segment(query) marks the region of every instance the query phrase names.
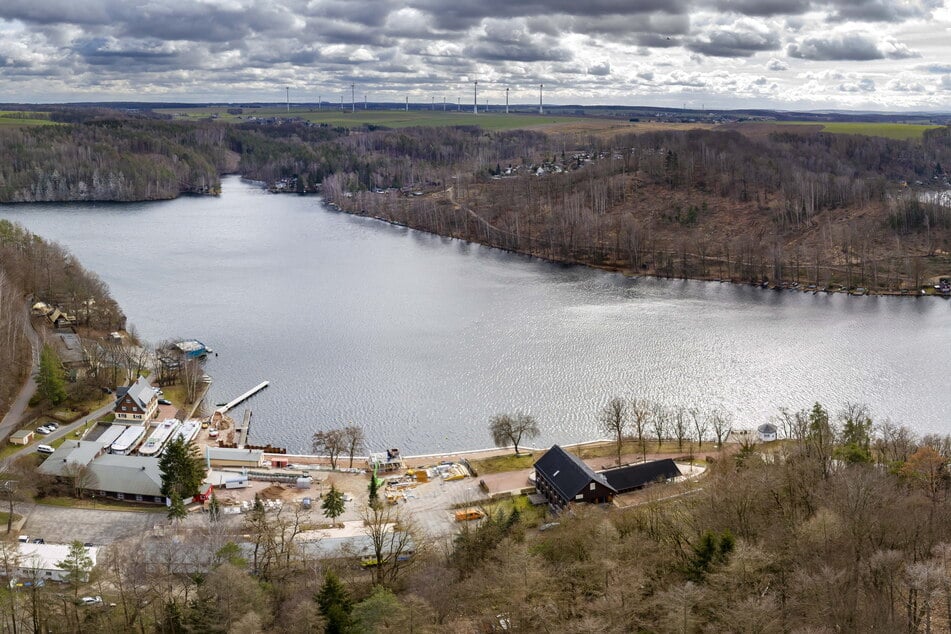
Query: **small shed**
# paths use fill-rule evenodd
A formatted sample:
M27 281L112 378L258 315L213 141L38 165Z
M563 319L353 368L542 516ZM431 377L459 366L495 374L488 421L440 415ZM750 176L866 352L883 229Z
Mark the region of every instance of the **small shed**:
M771 423L764 423L757 428L758 439L762 442L769 442L777 440L778 434L778 430L777 426Z
M13 433L9 438L10 443L18 445L27 445L34 440L35 432L33 429L22 429Z
M205 453L206 463L210 468L221 467L234 467L255 468L262 467L264 452L260 450L229 448L206 447Z

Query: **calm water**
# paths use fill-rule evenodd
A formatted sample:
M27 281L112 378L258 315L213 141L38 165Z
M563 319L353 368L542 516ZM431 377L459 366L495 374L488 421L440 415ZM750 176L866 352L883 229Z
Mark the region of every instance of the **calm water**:
M18 221L36 233L60 241L106 281L141 335L153 341L174 337L199 338L220 353L207 367L215 379L210 401L225 401L266 379L272 386L247 403L254 413L251 440L304 450L314 430L354 421L365 425L373 448L399 447L412 454L490 446L486 420L493 414L521 409L537 415L545 432L538 445L596 438L596 411L613 395L636 396L687 406L723 406L733 411L739 426L757 425L781 407L807 407L817 399L834 409L849 401L866 402L876 417L906 423L923 432L951 432L951 303L938 299L853 297L774 292L727 284L635 279L574 267L559 266L330 211L316 197L274 196L231 176L220 198L187 198L162 203L0 206L0 216Z

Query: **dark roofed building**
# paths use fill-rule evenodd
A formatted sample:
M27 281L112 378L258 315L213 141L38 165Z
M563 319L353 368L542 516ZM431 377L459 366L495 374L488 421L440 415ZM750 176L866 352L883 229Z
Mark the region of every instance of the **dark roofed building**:
M600 473L613 488L619 493L623 493L641 488L651 483L670 480L682 475L679 469L672 459L667 459L654 461L605 470Z
M145 423L153 417L157 409L157 395L146 378L140 376L136 382L127 388L121 388L116 391L117 399L114 411L116 420L123 420L141 422Z
M617 491L601 474L596 473L578 457L564 450L559 445L555 445L535 463L536 485L538 492L545 496L552 506L562 508L571 502L607 503L612 501Z

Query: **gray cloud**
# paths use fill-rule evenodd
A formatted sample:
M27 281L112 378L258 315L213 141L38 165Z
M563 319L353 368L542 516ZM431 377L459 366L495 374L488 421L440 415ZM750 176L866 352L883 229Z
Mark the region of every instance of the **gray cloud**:
M899 22L911 19L929 17L933 10L943 5L943 0L839 0L832 3L834 10L829 19L833 21L842 21Z
M789 65L785 61L778 59L774 57L769 60L766 65L766 69L773 71L785 71L789 69Z
M717 57L748 57L757 52L764 51L777 50L780 46L780 40L778 34L772 31L757 31L747 28L739 27L735 30L721 28L712 30L687 44L688 49L705 55Z
M607 76L611 74L611 67L609 62L605 61L605 62L588 67L587 74L597 76Z
M523 25L499 20L493 20L486 23L484 35L464 49L463 55L485 61L513 61L520 62L565 61L572 59L572 53L562 47L557 39L548 36L531 34Z
M787 47L787 54L791 57L810 60L831 61L847 60L852 61L865 61L881 59L901 59L919 56L905 45L890 40L878 41L868 35L857 33L850 33L824 37L808 37L798 42L790 43Z

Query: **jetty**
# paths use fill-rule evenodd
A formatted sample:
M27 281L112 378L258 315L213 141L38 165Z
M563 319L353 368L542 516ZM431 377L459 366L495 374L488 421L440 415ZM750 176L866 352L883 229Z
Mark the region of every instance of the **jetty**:
M236 425L234 442L239 447L244 447L247 443L247 439L249 432L252 413L251 410L245 410L242 422L240 425Z
M223 414L244 401L250 398L265 388L269 385L269 381L263 381L263 382L232 400L218 407L215 411Z

